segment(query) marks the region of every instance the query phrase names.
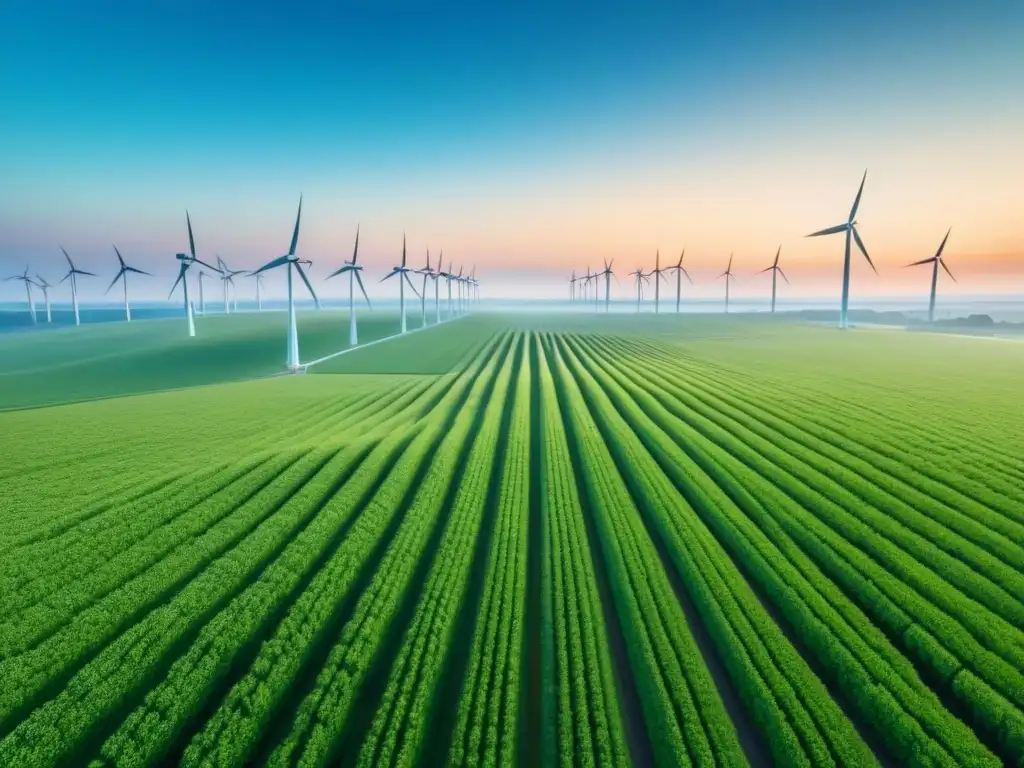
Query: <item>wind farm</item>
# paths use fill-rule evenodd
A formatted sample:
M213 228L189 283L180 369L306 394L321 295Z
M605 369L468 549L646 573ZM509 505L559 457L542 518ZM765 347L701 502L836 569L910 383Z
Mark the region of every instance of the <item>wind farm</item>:
M0 243L0 766L358 766L668 767L1024 766L1024 243L1019 236L1020 107L1024 11L953 4L925 16L830 4L810 16L785 6L530 10L522 6L302 5L193 11L172 3L69 21L28 3L17 13L16 77L7 81ZM852 49L809 32L857 29Z

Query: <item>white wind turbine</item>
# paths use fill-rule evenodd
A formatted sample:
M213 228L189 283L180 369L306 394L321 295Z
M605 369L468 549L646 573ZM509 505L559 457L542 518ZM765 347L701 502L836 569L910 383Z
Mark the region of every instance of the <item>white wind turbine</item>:
M192 305L188 297L188 284L187 271L195 262L205 266L215 272L220 273L219 269L197 258L195 248L189 213L186 209L186 217L189 240L189 254L181 253L176 254L176 258L180 263L178 276L169 293L168 298L172 296L178 284L182 283L184 307L187 320L189 336L195 337L195 325Z
M300 228L302 196L300 195L296 220L288 253L273 260L251 274L256 275L281 266L285 266L287 270L288 302L288 311L289 321L286 364L288 369L294 371L300 369L296 313L294 300L293 279L293 270L297 272L305 284L318 308L319 301L295 254Z
M198 278L200 302L200 314L205 316L206 312L205 298L204 294L203 279L208 276L204 271L200 270L198 274Z
M402 335L407 332L407 324L405 306L404 286L407 282L410 287L418 297L419 295L408 274L413 271L406 266L407 259L406 248L406 238L403 233L403 241L402 260L400 265L393 268L380 282L382 282L396 275L399 277L400 295L401 331Z
M47 282L44 278L37 273L36 276L37 279L36 284L43 293L47 320L47 323L52 323L51 305L48 294L48 290L53 286Z
M116 246L113 246L119 262L120 268L117 274L109 286L104 295L110 291L119 279L123 281L125 315L127 323L131 321L131 314L128 294L127 279L127 272L135 273L143 275L153 276L149 273L127 265Z
M866 169L863 178L849 215L847 222L809 234L805 237L813 237L841 233L846 233L840 317L839 327L844 329L848 328L848 310L851 257L851 236L876 275L877 271L874 266L860 236L857 231L855 219L866 179Z
M351 262L344 262L343 266L330 275L326 279L345 273L349 273L350 315L350 346L355 347L358 343L356 312L354 302L354 291L355 283L358 283L368 307L372 310L371 304L361 278L362 266L357 264L359 237L359 229L358 224L353 254Z
M655 314L659 313L660 303L660 280L666 280L663 273L667 270L660 269L660 250L656 250L656 268L649 274L654 276L655 298Z
M605 278L606 288L605 303L606 313L609 312L610 306L610 281L614 274L611 268L614 262L614 258L610 261L605 261L605 268L602 272L598 273L599 276L603 275ZM617 284L618 282L617 276L616 278Z
M73 310L76 326L80 325L79 307L77 297L77 275L90 276L97 276L93 273L77 269L74 265L66 250L61 245L61 249L65 256L70 268L60 283L69 280L71 288Z
M217 261L222 275L224 310L226 315L233 311L237 311L237 297L233 280L234 275L243 274L244 270L230 270L225 261L217 254ZM231 307L232 297L234 306Z
M442 270L443 250L439 253L437 270L433 273L433 279L435 291L435 321L438 326L441 322L441 316L439 300L439 280L447 276Z
M906 265L907 266L916 266L931 263L933 266L930 293L928 323L934 322L938 273L939 267L942 267L953 281L957 282L942 257L945 246L951 232L951 227L943 239L935 256Z
M685 274L692 286L692 280L683 265L683 261L685 254L685 247L681 253L680 259L677 264L666 268L666 271L671 270L675 270L677 273L677 290L676 313L680 313L681 287L681 276Z
M436 283L438 276L437 272L431 268L430 262L429 249L426 250L426 266L416 272L423 275L422 292L421 296L422 314L422 327L427 326L426 315L426 287L428 279L434 280L435 284L435 304L437 309L437 296Z
M640 312L642 296L642 283L645 282L649 283L649 277L650 273L647 274L643 273L642 268L638 268L638 269L630 273L635 279L637 290L637 313Z
M729 309L729 294L730 280L734 280L736 279L734 275L731 271L731 267L733 259L733 254L731 253L727 268L727 270L717 277L726 277L725 304L725 313L728 313Z
M255 278L256 286L256 293L257 311L262 311L262 286L263 278L262 274L257 274L253 275L249 275Z
M25 284L29 312L31 319L33 325L37 324L37 318L34 298L32 294L31 287L35 284L28 275L29 268L27 265L23 274L16 275L5 278L5 282L14 280L21 281Z
M777 277L781 275L788 285L789 282L782 269L779 265L779 261L781 250L780 244L775 258L773 264L760 272L772 271L772 288L771 313L775 313L776 309Z

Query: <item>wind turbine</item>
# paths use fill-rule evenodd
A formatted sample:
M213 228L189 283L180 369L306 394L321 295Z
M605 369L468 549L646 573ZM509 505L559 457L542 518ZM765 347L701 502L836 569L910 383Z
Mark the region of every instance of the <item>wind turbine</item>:
M169 293L168 298L173 295L178 283L182 283L184 305L190 338L195 336L195 326L192 306L188 298L188 288L187 271L194 263L198 263L209 268L214 271L220 273L220 270L207 263L200 260L196 257L193 234L188 212L186 209L186 218L189 237L189 254L181 253L175 254L180 264L178 276Z
M451 284L454 279L454 276L451 271L453 262L450 260L448 271L439 271L439 276L445 279L447 284L448 302L448 315L447 319L451 320L453 316L453 301ZM443 256L443 251L441 255Z
M117 274L109 286L104 295L110 291L119 279L123 281L125 314L127 323L131 321L131 316L127 285L127 272L135 273L143 275L153 276L149 273L127 265L116 246L113 246L119 262L120 268Z
M470 287L472 303L475 304L479 301L479 282L475 277L475 265L474 263L468 278L469 287Z
M205 301L203 285L203 278L209 276L204 271L200 270L198 274L199 291L200 299L200 314L205 316L206 312L205 307Z
M725 312L728 313L729 305L729 281L737 279L731 271L731 266L733 259L733 254L730 254L730 258L728 263L727 270L717 277L726 277L725 306Z
M47 282L44 278L37 273L36 276L36 284L42 291L44 298L47 321L47 323L52 323L51 307L48 293L48 289L53 286Z
M330 275L326 279L345 273L349 273L350 313L350 346L355 347L358 343L356 313L354 305L354 284L357 282L365 298L368 308L373 309L360 276L363 267L357 264L357 260L359 240L359 229L358 224L353 254L351 262L344 262L343 266Z
M575 267L572 272L571 276L569 280L570 294L570 302L575 301L575 285L578 279L575 273Z
M931 285L929 305L929 323L934 322L934 315L938 274L938 270L940 265L954 282L957 281L947 266L942 258L943 251L951 231L951 227L943 239L935 256L930 258L908 264L907 266L916 266L930 263L933 265Z
M855 217L858 209L866 179L866 169L863 178L846 223L841 224L809 234L805 237L813 237L841 233L846 233L842 292L840 318L840 328L847 328L850 271L851 261L851 237L856 243L861 252L877 275L877 270L874 266L860 236L857 231Z
M629 274L635 277L636 286L637 288L637 312L639 314L642 295L642 281L649 282L649 274L644 274L641 267Z
M419 295L409 276L410 269L406 265L407 258L406 249L406 238L403 233L403 243L402 260L400 265L393 268L381 281L382 282L396 275L399 275L400 295L401 331L402 335L407 332L407 325L405 309L404 286L406 282L418 297Z
M286 365L288 369L294 371L300 369L296 314L293 285L293 270L299 274L317 305L319 301L295 254L300 227L302 199L300 195L295 225L288 253L271 261L251 274L256 275L278 267L285 266L287 270L288 302L288 309L289 321Z
M426 318L426 287L428 279L432 279L436 282L438 276L436 272L431 268L428 248L426 252L426 266L416 272L423 275L422 292L421 296L422 312L422 326L425 327L427 323ZM435 288L435 305L437 302L437 293Z
M77 269L74 265L66 250L61 245L61 249L65 256L70 268L68 272L60 282L61 284L66 280L70 280L74 316L76 326L80 325L79 307L77 299L77 275L90 276L97 276L93 273Z
M655 279L654 283L655 291L655 314L659 313L660 301L660 280L667 280L664 276L663 272L666 271L660 268L660 249L656 253L656 268L649 274L654 275Z
M775 259L772 265L760 272L762 273L772 271L772 291L771 312L775 313L776 299L777 276L781 275L788 285L789 282L782 269L778 264L781 250L781 244L777 251Z
M256 293L257 311L262 311L262 292L261 294L263 279L262 274L249 275L254 277L256 282Z
M437 270L434 274L435 300L435 306L436 324L441 324L441 317L439 299L439 280L447 276L442 269L443 250L439 253L438 266Z
M230 303L236 288L232 278L236 275L242 274L245 270L239 270L235 271L231 270L223 259L218 255L217 260L222 276L221 278L223 287L223 297L225 314L229 314L232 311L237 311L237 294L234 295L234 304L233 309Z
M685 274L692 286L692 280L683 265L683 259L685 255L685 247L681 253L680 258L676 265L671 266L665 269L667 270L675 270L677 273L677 290L676 313L680 313L681 285L681 276Z
M606 314L609 310L610 302L610 281L614 274L611 267L614 262L614 258L610 261L605 261L605 269L597 274L605 276L606 290L605 302Z
M25 284L28 306L31 319L33 325L37 324L37 317L34 299L30 288L35 284L28 275L29 268L27 265L24 273L5 278L5 282L15 280L21 281Z
M457 297L456 302L457 314L460 316L465 313L464 294L465 286L465 279L463 275L463 265L460 264L460 269L458 274L454 276L457 288Z

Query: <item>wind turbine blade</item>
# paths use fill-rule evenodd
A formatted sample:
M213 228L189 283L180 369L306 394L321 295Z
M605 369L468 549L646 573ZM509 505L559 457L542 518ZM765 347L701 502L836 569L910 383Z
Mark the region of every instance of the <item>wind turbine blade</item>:
M947 232L935 256L936 259L940 259L941 255L943 251L949 236L951 232L951 227Z
M780 255L781 251L781 245L780 245L777 251L777 253L774 261L773 266L777 267L778 265Z
M691 284L692 286L693 282L691 278L685 268L680 267L680 268L682 272L687 278Z
M777 268L773 265L761 270L760 269L759 273L762 273L771 271Z
M399 273L399 269L394 269L386 275L385 276L380 282L384 282L385 281L394 275Z
M195 260L196 254L193 233L190 221L190 217L188 212L186 209L186 215L189 240L191 257Z
M265 271L287 264L290 260L288 256L281 256L265 265L254 272L253 274L259 274Z
M407 234L403 233L403 244L402 259L401 266L404 268L406 265L406 260L407 256L406 249L406 235Z
M60 245L62 251L66 258L72 271L75 269L74 265L67 251Z
M61 284L67 280L72 277L73 273L72 271L69 271L59 282L58 284ZM14 279L12 278L7 278L10 279Z
M357 234L356 232L354 247L352 261L353 267L356 263L358 252L359 242L360 226L357 222Z
M203 265L221 274L224 274L221 270L201 260L194 259L195 262ZM239 274L236 272L232 274Z
M936 257L932 257L918 261L905 265L905 267L915 266L920 265L931 263L936 261Z
M852 233L858 247L873 270L877 275L878 273L856 229L852 227L851 228Z
M179 271L178 277L172 287L168 295L168 300L173 294L178 285L182 280L185 274L186 268L183 264Z
M408 272L401 272L404 278L417 297L418 298L422 298L421 295L409 277Z
M730 258L728 264L726 272L731 272L731 265L733 262L733 254L730 254Z
M142 270L125 265L124 270L130 272L149 276L153 276L151 274Z
M122 256L119 251L116 245L112 245L118 258L121 266L123 268L126 266Z
M89 271L77 270L76 268L75 273L78 274L88 276L98 276L94 273L88 272Z
M372 310L372 306L369 299L361 278L359 271L356 271L354 276L359 286L369 308Z
M327 280L330 279L347 271L351 270L351 265L345 265L338 269L334 272L328 275L323 279Z
M113 280L104 293L105 296L117 282L122 277L126 270L122 268L117 274Z
M849 228L849 224L845 223L805 235L805 237L812 237L835 234L844 232Z
M294 256L296 251L300 225L302 202L302 195L300 192L300 198L298 206L297 215L289 250L288 255Z
M863 190L866 179L866 169L865 171L859 189L849 215L849 222L853 222L857 212L862 195Z
M311 284L302 268L298 262L294 262L294 267L295 267L310 293L314 299L316 305L319 307L319 301Z
M954 277L952 273L949 269L945 262L940 259L939 262L942 267L953 281L957 282L956 278Z
M787 283L788 285L790 282L781 267L778 267L777 269L779 273Z

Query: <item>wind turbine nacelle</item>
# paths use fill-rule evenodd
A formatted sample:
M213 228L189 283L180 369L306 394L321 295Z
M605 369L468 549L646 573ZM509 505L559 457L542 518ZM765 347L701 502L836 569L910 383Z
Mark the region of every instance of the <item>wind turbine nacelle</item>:
M186 254L182 253L177 253L179 254L176 254L175 258L181 261L191 261L190 257Z

